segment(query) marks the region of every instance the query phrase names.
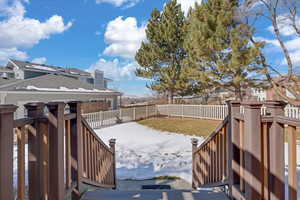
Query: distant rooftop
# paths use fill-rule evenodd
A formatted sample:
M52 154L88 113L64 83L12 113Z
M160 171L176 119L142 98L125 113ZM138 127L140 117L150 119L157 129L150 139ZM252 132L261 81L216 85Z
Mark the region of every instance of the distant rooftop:
M42 71L51 73L68 74L72 76L82 76L93 77L93 74L89 72L77 68L69 67L71 68L65 67L67 68L52 65L40 64L26 61L22 61L11 59L10 61L13 65L17 65L17 67L19 67L25 70ZM108 81L112 81L111 79L105 78L104 79ZM6 67L2 67L7 69L9 69ZM1 71L1 67L0 69Z
M76 79L67 77L66 76L51 74L47 74L49 75L45 75L29 79L19 80L14 79L10 80L0 79L0 91L37 91L60 92L67 92L90 93L101 93L120 94L120 93L111 89L104 89L102 90L96 89L90 84L82 82Z

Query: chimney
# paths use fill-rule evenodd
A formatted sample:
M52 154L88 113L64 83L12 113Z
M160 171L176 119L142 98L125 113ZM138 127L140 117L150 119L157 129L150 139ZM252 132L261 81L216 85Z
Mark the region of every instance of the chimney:
M98 89L103 89L104 87L104 72L99 70L95 70L94 75L95 75L94 79L95 77L94 83L94 87Z

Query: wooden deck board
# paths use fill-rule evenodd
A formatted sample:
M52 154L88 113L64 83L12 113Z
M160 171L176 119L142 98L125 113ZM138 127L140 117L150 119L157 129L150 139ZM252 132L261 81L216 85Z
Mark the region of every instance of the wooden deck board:
M224 193L220 192L202 191L180 190L149 190L129 191L107 190L97 190L95 191L91 191L86 193L82 198L82 200L96 200L100 199L111 200L148 200L156 200L160 199L161 200L227 200L228 198Z

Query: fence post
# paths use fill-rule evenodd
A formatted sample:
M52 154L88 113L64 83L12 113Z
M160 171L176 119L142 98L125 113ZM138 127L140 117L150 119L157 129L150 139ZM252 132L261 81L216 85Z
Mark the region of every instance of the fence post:
M65 103L61 102L53 102L47 104L49 112L48 118L49 122L49 161L50 177L49 175L50 182L49 187L50 185L49 192L49 199L63 200L64 198L65 187L64 184L64 123L65 125L64 118L64 113Z
M83 176L83 150L82 121L81 117L82 118L81 114L82 110L82 102L78 101L72 101L74 102L69 102L68 104L70 108L70 113L76 113L76 118L71 120L70 123L71 131L70 136L71 134L71 156L76 162L77 160L77 170L75 166L72 166L72 170L71 176L72 182L76 182L77 186L76 189L77 191L73 193L72 197L79 198L81 193L82 193L81 184L81 179Z
M184 118L184 104L182 104L182 118Z
M284 199L285 195L284 184L285 186L284 180L285 175L284 171L285 167L284 156L284 125L280 124L275 121L274 120L270 127L269 138L269 150L270 154L269 161L269 180L270 200L277 200ZM270 112L271 116L284 116L284 107L286 103L279 101L267 101L266 105L267 107L267 111Z
M137 120L136 119L136 107L133 107L133 121Z
M195 190L196 189L195 178L196 162L195 164L194 152L196 151L198 144L198 139L194 138L191 139L192 147L192 186Z
M100 121L101 124L99 125L103 126L103 121L104 115L103 117L104 114L103 113L105 112L101 111L100 114L101 123Z
M36 199L36 200L45 198L48 192L48 188L47 185L49 176L48 175L49 164L48 155L48 147L49 143L48 130L48 125L37 120L33 123L33 129L28 130L29 159L28 157L29 165L29 196L30 199ZM44 112L45 104L43 103L30 103L25 105L29 118L39 118L44 116Z
M116 153L115 149L116 139L110 139L109 141L109 145L113 153L113 160L114 176L114 188L112 189L116 189L116 182L117 184L116 179Z
M246 199L263 199L263 192L262 188L263 184L263 163L262 154L263 152L262 147L261 114L261 110L262 104L258 102L249 102L247 103L243 103L244 107L245 107L244 116L245 125L244 130L244 136L245 142L244 147L245 151L244 155L245 169L246 173L244 175L246 181L245 186L245 195Z
M14 199L13 184L13 146L14 134L13 130L14 114L17 108L17 106L11 105L0 105L0 198L1 200L10 199Z

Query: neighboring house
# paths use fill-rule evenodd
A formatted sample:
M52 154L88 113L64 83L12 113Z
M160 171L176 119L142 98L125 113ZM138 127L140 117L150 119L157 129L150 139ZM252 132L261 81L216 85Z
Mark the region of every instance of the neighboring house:
M256 88L258 89L251 89L251 95L249 96L256 97L258 101L274 100L284 100L278 96L274 88L272 87L267 88L269 89ZM288 78L284 76L282 77L276 77L272 79L279 85L279 89L283 95L285 95L290 98L295 99L296 97L291 93L290 93L286 87L287 86L291 84L287 79Z
M266 101L267 99L267 90L260 88L251 88L251 96L256 97L258 101Z
M48 74L57 74L77 79L83 82L88 83L94 85L95 88L100 89L107 88L107 83L112 81L112 80L104 77L104 72L96 69L94 73L90 73L79 69L73 68L66 68L48 65L14 60L9 60L7 66L0 68L0 74L2 68L3 73L7 75L9 78L22 79L27 79L45 75Z
M109 109L117 109L119 106L121 93L107 88L107 83L113 80L105 78L102 71L96 71L94 75L88 72L73 68L64 68L19 61L14 60L10 60L6 67L0 67L0 104L14 104L19 106L17 113L17 117L22 117L24 114L24 110L23 105L29 102L34 102L39 101L43 102L58 101L69 101L73 100L88 101L98 101L100 100L106 102L111 106Z

